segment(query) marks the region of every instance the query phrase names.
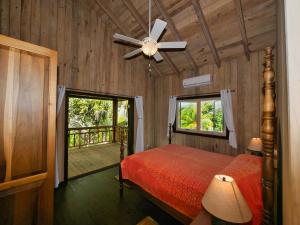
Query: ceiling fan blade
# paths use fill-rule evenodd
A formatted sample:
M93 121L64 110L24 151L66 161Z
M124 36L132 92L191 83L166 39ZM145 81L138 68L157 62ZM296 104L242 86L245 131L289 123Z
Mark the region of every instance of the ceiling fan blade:
M129 37L126 36L121 34L115 33L113 36L114 38L119 40L120 41L127 42L138 46L142 46L143 42L139 40Z
M124 55L124 58L127 59L132 57L142 52L142 49L140 48L138 49L137 49L128 53Z
M186 41L182 41L180 42L159 42L158 44L158 48L161 49L182 49L186 47L187 43Z
M156 62L159 62L163 60L163 58L159 52L157 51L153 56Z
M150 36L153 40L157 41L161 35L167 25L168 24L164 21L159 19L156 19L153 27L151 31Z

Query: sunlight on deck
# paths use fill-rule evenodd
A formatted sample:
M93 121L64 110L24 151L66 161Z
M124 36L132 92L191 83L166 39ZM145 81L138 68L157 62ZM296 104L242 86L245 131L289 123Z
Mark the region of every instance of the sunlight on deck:
M69 150L68 155L68 178L72 178L84 174L99 170L112 165L119 163L120 152L119 154L120 144L118 143L109 143L105 144L101 144L88 147L83 147L79 149L73 149Z

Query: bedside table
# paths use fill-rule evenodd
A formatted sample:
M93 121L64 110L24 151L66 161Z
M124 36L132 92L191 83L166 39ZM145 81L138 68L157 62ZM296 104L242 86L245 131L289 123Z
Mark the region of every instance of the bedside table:
M211 222L211 215L203 209L198 215L196 218L195 216L195 218L190 225L209 225L213 224Z

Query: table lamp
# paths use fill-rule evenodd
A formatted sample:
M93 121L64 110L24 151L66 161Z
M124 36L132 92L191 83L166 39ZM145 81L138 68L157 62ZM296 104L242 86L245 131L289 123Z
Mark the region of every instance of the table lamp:
M244 198L235 182L233 178L225 175L215 175L207 190L202 199L202 204L207 211L212 215L212 225L219 225L240 224L249 222L252 218L252 214Z
M248 146L247 150L251 152L251 154L256 155L261 155L262 149L263 147L261 138L252 138Z

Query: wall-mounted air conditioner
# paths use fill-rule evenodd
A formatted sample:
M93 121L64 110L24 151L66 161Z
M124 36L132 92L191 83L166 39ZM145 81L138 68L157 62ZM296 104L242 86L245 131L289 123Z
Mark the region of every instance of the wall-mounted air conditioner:
M213 82L212 77L212 75L211 74L207 74L205 75L201 75L196 77L188 78L183 80L183 86L184 88L188 88L202 86L211 84Z

